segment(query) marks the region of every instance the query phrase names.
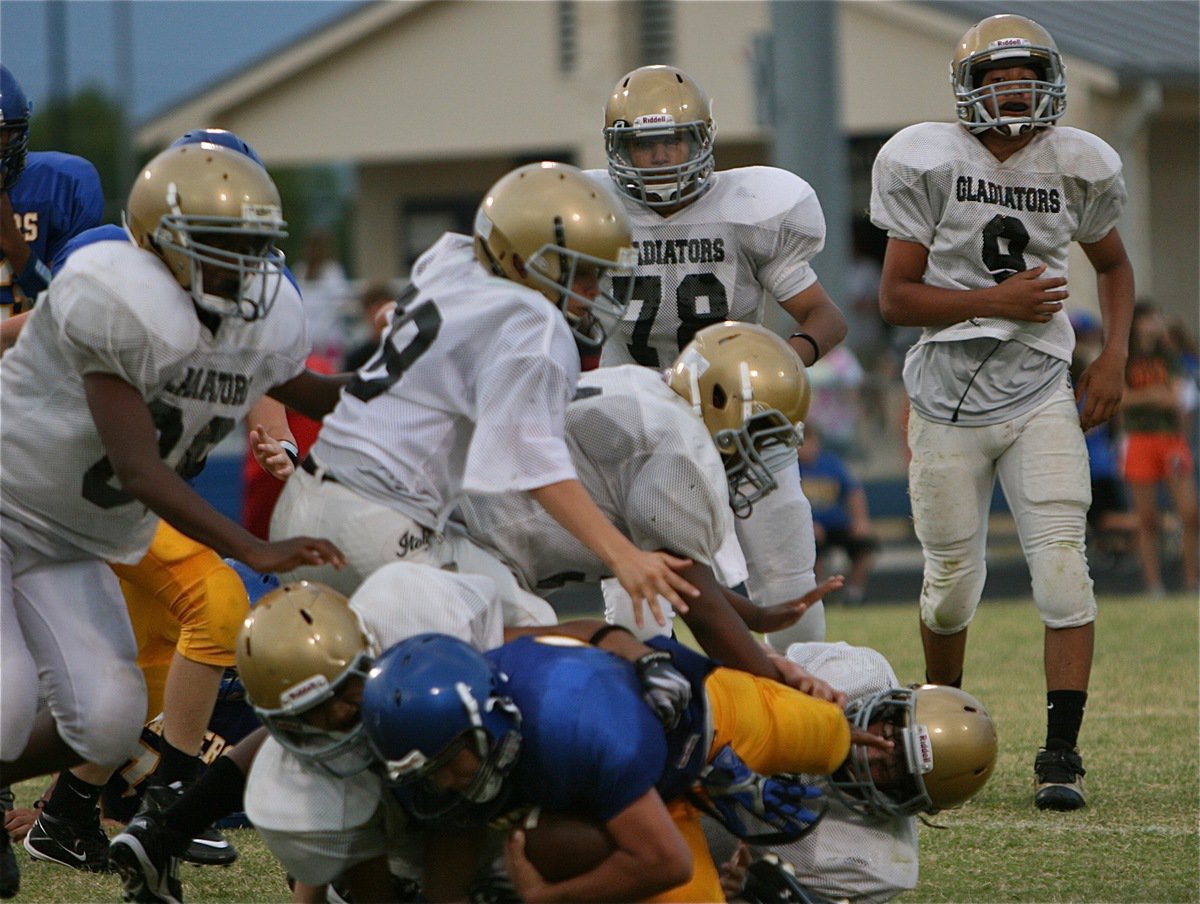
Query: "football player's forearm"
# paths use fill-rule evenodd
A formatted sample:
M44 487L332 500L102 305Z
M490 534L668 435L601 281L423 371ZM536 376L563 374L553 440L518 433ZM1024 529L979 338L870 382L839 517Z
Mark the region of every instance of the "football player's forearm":
M575 479L558 482L531 490L530 494L562 527L570 532L611 569L618 557L626 553L632 545L603 514L581 483Z

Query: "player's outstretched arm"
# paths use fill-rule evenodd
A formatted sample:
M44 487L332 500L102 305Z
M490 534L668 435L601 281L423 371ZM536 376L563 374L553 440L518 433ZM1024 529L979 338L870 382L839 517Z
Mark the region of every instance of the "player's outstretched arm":
M269 390L268 396L301 413L314 420L320 420L336 406L342 389L353 377L354 373L321 374L306 369L292 379Z
M810 338L795 337L788 340L806 366L810 366L836 346L845 338L848 328L844 315L818 281L792 297L781 302L781 307L786 310L796 323L797 330Z
M840 589L844 584L844 575L838 574L831 576L820 583L817 587L797 598L770 606L758 606L744 596L728 588L722 588L724 595L752 632L767 633L784 630L799 620L812 605L822 601L825 596Z
M290 570L303 565L333 564L337 568L344 564L344 557L338 548L327 540L302 537L271 543L261 540L218 512L159 458L157 431L147 406L136 389L115 375L94 372L83 377L88 406L116 479L122 489L185 534L225 556L235 558L263 573Z
M693 868L691 852L657 791L651 789L604 825L615 845L611 854L590 871L557 883L548 883L525 855L525 834L519 829L510 833L505 852L505 861L510 876L522 900L534 904L538 902L601 902L642 900L690 881Z
M699 593L680 573L692 565L691 561L660 552L649 552L638 549L607 519L578 480L564 480L529 491L534 499L563 527L568 530L603 561L633 600L634 617L639 627L643 624L642 605L648 607L660 626L666 624L665 615L658 609L657 598L661 595L679 612L686 613L690 601Z

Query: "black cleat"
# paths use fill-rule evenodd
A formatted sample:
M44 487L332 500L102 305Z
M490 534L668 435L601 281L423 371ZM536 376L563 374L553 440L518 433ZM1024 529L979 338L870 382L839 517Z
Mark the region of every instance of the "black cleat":
M182 888L179 876L179 859L170 853L174 845L170 830L162 825L158 811L138 813L112 841L108 854L112 869L120 874L124 895L123 900L140 904L182 904Z
M1035 803L1038 808L1060 811L1071 811L1083 808L1086 804L1084 795L1082 777L1086 774L1078 749L1058 748L1040 748L1035 759L1036 786Z
M216 827L209 826L190 840L186 848L178 855L180 860L200 866L228 866L236 861L238 854L236 849ZM144 792L142 805L138 812L142 813L152 810L160 812L166 809L182 795L184 789L177 785L165 785L151 782Z
M108 839L99 822L99 811L87 822L49 814L43 809L25 837L23 846L34 859L56 863L85 872L108 872Z

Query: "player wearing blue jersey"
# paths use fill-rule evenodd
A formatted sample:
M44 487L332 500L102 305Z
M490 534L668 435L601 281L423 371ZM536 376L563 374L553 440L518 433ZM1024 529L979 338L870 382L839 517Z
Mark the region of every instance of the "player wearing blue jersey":
M27 152L32 105L9 68L0 64L0 131L2 179L0 183L0 352L14 342L21 321L49 280L52 265L61 257L64 246L73 236L100 223L104 202L99 177L93 165L82 157L58 152Z
M377 660L363 688L362 716L368 737L407 808L418 817L452 819L447 846L434 842L425 892L435 899L460 893L455 884L471 873L460 859L472 852L463 824L535 808L582 813L604 824L615 846L607 858L586 873L549 886L524 857L522 836L510 840L509 869L523 900L633 900L724 901L694 800L715 811L732 831L746 835L754 817L795 838L817 819L809 788L762 776L788 772L831 773L847 759L852 742L883 754L894 750L891 742L851 727L839 707L771 681L724 667L665 638L651 640L692 683L692 701L677 723L666 731L641 700L634 670L612 657L561 638L522 638L484 655L445 635L422 635L397 644Z

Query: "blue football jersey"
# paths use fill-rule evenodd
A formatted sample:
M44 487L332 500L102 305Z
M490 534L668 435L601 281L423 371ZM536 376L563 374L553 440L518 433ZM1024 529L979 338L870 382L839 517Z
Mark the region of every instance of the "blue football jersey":
M26 167L8 193L18 229L22 233L34 257L50 270L58 263L68 241L78 234L99 224L103 215L104 199L98 175L93 165L82 157L56 152L33 152L28 154ZM28 308L32 301L15 281L18 275L5 260L0 268L0 316L7 316Z
M654 787L668 800L683 793L695 780L707 756L704 740L707 715L703 682L716 663L666 639L654 645L669 651L693 685L693 704L669 735L643 699L641 685L632 664L603 651L553 637L525 637L485 654L508 676L510 693L522 715L520 755L510 777L509 807L540 806L548 810L583 810L605 823Z

